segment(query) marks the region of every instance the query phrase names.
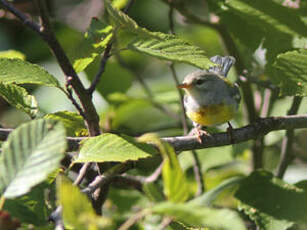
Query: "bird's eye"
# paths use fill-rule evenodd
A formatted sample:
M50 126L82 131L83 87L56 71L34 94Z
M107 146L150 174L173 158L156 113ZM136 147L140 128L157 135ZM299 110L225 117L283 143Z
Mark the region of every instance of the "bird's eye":
M196 85L200 85L204 83L206 81L203 79L199 79L196 81Z

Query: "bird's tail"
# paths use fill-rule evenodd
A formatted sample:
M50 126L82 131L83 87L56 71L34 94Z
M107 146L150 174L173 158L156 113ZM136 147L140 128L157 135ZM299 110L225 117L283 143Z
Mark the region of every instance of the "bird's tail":
M217 55L210 58L210 60L214 63L218 65L211 67L210 67L208 71L216 73L225 77L227 77L227 75L229 71L232 66L236 61L236 59L235 58L231 56L226 56L224 57Z

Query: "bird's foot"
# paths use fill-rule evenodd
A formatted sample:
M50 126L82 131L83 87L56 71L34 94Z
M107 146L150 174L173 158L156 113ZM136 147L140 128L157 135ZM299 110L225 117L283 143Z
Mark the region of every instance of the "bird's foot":
M227 131L229 139L231 144L234 144L233 132L233 128L230 122L228 122L228 126Z
M196 127L195 129L195 133L197 137L198 142L202 144L202 141L205 136L210 136L210 134L205 130L201 129L201 127Z

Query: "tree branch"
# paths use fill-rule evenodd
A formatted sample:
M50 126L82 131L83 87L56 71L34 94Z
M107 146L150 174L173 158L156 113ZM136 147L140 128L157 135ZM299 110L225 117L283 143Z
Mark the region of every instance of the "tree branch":
M281 130L294 129L298 129L307 128L307 114L302 115L294 115L274 117L263 118L259 118L254 122L241 128L233 129L233 141L235 144L255 139L255 138L263 136L273 131ZM199 143L196 136L188 136L166 137L160 139L167 142L173 146L176 151L186 151L196 149L201 149L229 145L233 145L229 139L229 134L225 132L218 133L212 134L204 139L202 143ZM89 137L67 137L68 144L69 146L68 150L71 151L78 149L80 141L81 141ZM0 128L0 140L5 141L12 129L6 129Z

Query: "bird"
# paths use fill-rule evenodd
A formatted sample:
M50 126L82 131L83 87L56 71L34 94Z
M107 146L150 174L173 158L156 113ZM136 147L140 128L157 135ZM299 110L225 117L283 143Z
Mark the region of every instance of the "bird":
M230 69L235 62L235 58L231 56L222 57L218 55L209 58L216 65L206 70L197 70L185 76L183 82L177 86L185 91L184 100L184 107L188 118L192 120L194 126L196 131L198 141L202 144L202 135L209 135L206 131L201 128L205 127L216 126L227 122L229 127L228 127L227 132L229 133L231 142L232 142L232 127L230 121L235 115L239 107L241 98L238 85L227 79L227 75Z

